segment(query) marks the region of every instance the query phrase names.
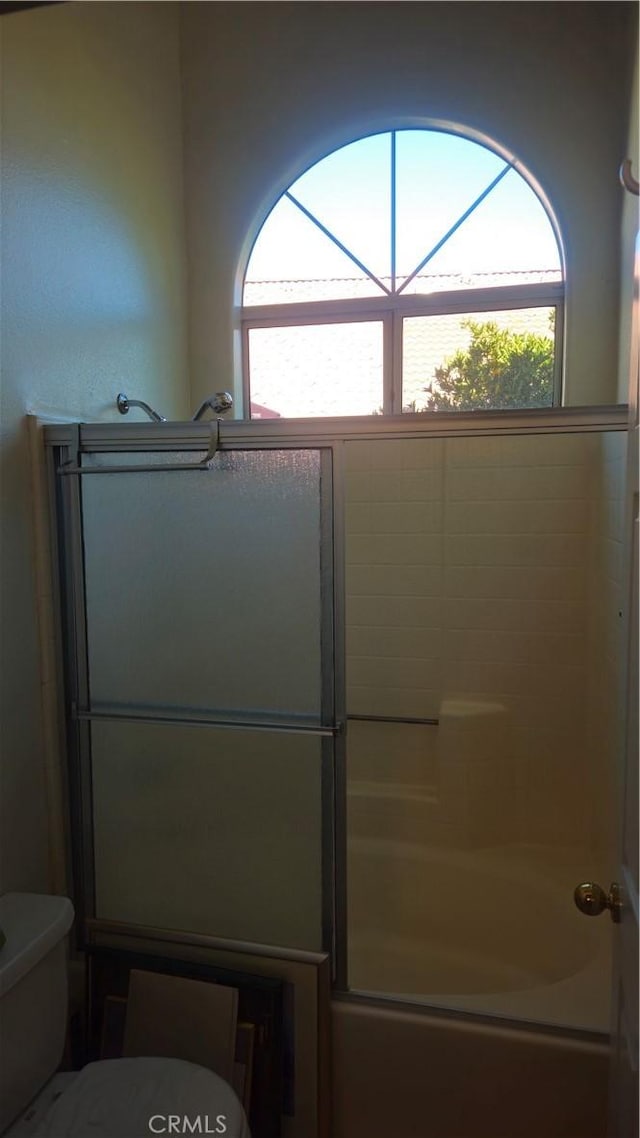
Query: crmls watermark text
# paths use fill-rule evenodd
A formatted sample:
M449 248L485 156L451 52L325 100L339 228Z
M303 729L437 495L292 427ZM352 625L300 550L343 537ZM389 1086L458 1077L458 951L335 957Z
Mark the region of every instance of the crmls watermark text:
M172 1115L155 1115L150 1117L148 1124L149 1131L153 1134L163 1135L168 1134L182 1134L223 1135L227 1133L226 1115L219 1115L212 1119L209 1115L196 1115L191 1118L185 1115Z

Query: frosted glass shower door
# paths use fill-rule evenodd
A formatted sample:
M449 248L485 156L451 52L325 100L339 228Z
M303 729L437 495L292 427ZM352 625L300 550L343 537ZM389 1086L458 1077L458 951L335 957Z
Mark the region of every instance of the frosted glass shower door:
M105 705L160 707L246 717L298 717L321 721L321 455L319 450L224 451L211 471L94 474L84 478L82 488L90 692L93 710ZM175 454L169 454L166 463L178 461Z
M323 948L323 912L327 911L326 835L332 826L322 801L330 802L334 724L332 687L331 464L327 449L236 450L219 453L210 471L107 472L123 457L101 455L90 460L101 472L81 477L87 672L85 694L78 718L89 724L95 912L99 918L311 950ZM159 463L190 462L189 456L153 455Z

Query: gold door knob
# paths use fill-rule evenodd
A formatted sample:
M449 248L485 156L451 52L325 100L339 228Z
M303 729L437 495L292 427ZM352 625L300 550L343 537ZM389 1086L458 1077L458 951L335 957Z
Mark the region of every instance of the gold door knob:
M579 910L586 915L598 917L605 909L609 910L611 918L615 923L619 923L621 919L622 902L620 886L616 882L612 883L608 893L598 884L594 882L586 882L578 885L574 891L574 901Z

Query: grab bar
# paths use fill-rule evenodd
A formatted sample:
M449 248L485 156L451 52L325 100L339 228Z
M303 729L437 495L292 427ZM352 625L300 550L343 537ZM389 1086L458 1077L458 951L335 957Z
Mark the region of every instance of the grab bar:
M438 726L440 722L438 718L375 715L357 714L349 713L346 720L353 721L391 723L400 724L419 725Z
M77 460L61 464L58 468L57 473L63 475L75 475L82 476L88 474L128 473L208 470L212 468L213 461L220 447L220 420L217 419L210 424L210 441L207 453L202 461L191 463L178 463L128 464L105 466L94 466L82 467ZM79 441L76 450L80 453Z

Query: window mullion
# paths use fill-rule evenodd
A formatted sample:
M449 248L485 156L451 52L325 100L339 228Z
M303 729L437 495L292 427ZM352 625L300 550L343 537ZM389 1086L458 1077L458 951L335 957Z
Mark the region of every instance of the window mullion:
M563 405L563 379L564 323L565 309L564 302L558 302L555 307L554 348L554 371L553 394L553 407L559 407Z
M391 291L394 295L396 291L396 132L392 131L391 136L390 205L390 249L391 271Z
M398 414L402 412L403 397L402 390L402 364L403 350L402 346L403 320L401 313L396 307L390 315L392 346L391 360L392 376L392 389L391 414Z
M262 322L266 324L280 324L371 319L381 318L391 305L405 316L436 313L494 310L509 308L562 305L564 295L564 282L536 283L530 284L492 287L420 294L403 294L392 299L385 297L366 297L332 301L318 301L260 306L247 306L241 310L241 320L256 325Z
M393 400L393 314L390 310L382 315L383 342L382 353L382 377L383 395L382 414L386 416L392 414Z
M403 316L409 316L466 313L522 308L551 307L561 304L564 297L564 286L563 282L548 284L535 283L530 285L502 286L479 289L456 290L448 293L417 294L399 295L394 298L394 310L401 312Z
M245 419L251 419L251 414L250 354L249 337L249 327L247 323L242 323L240 331L241 341L242 371L242 417Z

